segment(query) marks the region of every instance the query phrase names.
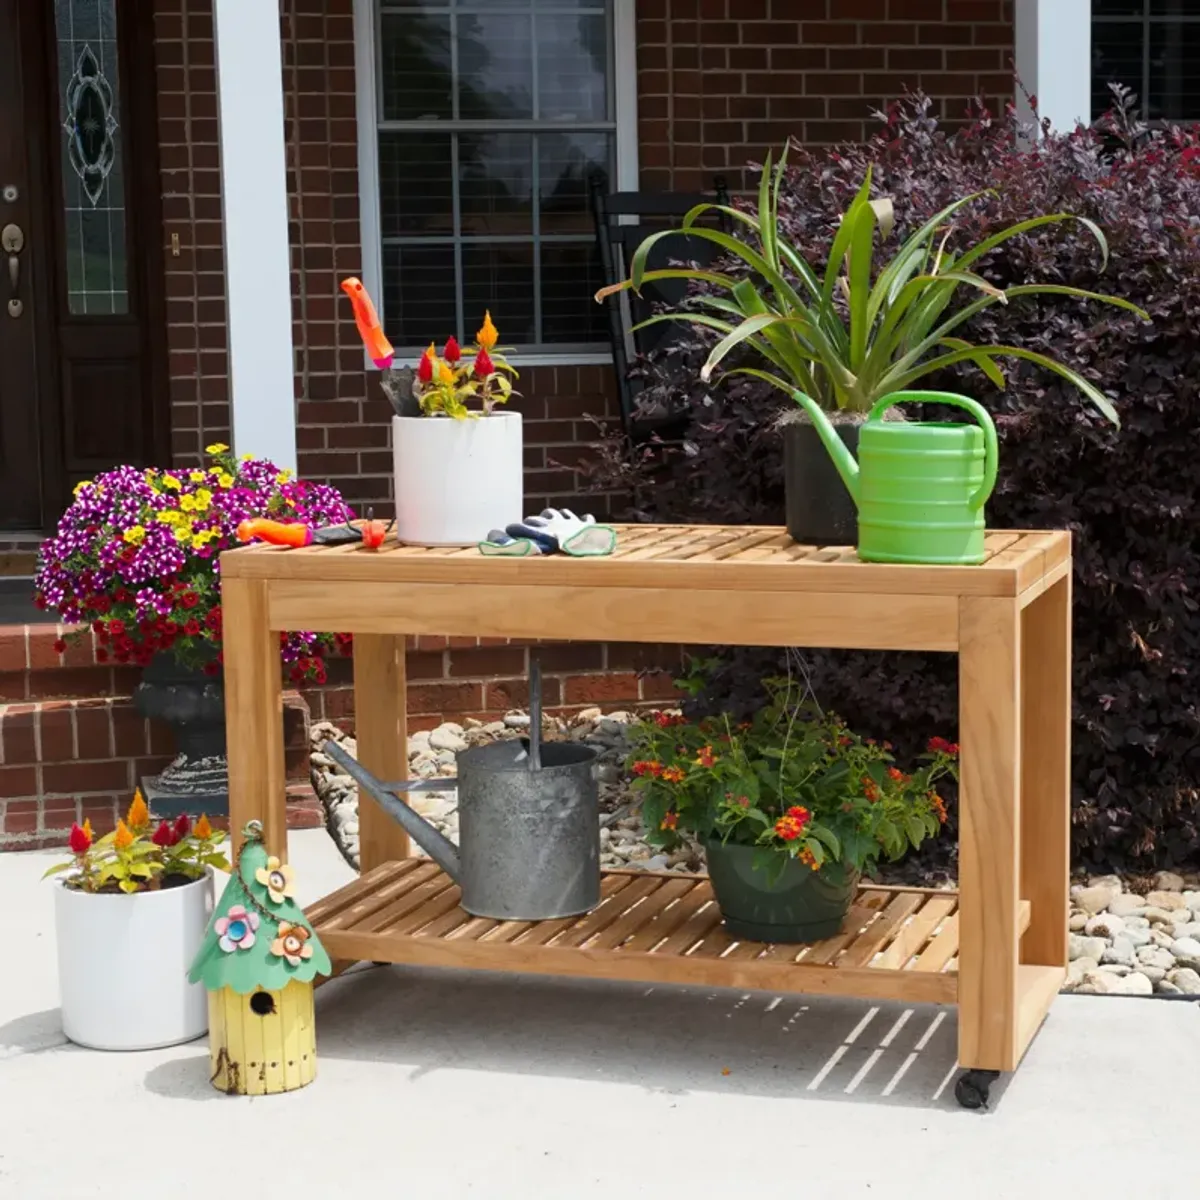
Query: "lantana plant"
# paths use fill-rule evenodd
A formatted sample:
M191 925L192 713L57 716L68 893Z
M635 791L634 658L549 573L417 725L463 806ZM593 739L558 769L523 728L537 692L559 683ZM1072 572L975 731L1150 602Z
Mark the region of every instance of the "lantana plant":
M71 889L95 893L152 891L202 878L208 866L228 872L230 863L220 847L226 835L213 829L205 814L193 823L185 813L172 822L164 820L154 823L139 789L135 794L127 813L112 832L96 840L89 821L73 825L67 842L73 857L49 868L43 877L67 872L63 883Z
M781 679L768 684L770 700L750 721L735 724L727 715L693 722L676 713L660 712L633 728L634 749L629 762L649 842L670 847L687 830L703 841L711 838L756 847L755 866L775 877L792 857L818 872L825 863L841 862L856 871L873 870L882 854L893 861L936 834L946 819L945 805L935 786L940 778L957 775L957 745L934 736L911 773L896 765L891 745L857 735L836 716L797 701L793 687Z
M344 522L354 514L334 488L296 480L268 461L247 456L237 459L223 443L208 446L209 464L204 467L170 470L123 466L80 484L54 535L42 544L35 584L35 602L39 608L57 610L65 624L89 624L98 642L98 660L147 665L156 653L169 652L184 666L218 675L221 662L222 621L218 554L239 544L234 533L240 521L256 517L321 526ZM291 680L325 682L324 655L341 644L333 635L295 632L281 635L281 654Z
M490 312L486 312L484 322L476 334L477 344L464 351L453 335L446 343L440 358L432 342L417 366L415 390L424 415L442 414L460 420L491 414L496 405L506 403L514 393L511 380L518 376L497 347L498 332L490 317ZM472 403L480 404L478 411L467 406Z

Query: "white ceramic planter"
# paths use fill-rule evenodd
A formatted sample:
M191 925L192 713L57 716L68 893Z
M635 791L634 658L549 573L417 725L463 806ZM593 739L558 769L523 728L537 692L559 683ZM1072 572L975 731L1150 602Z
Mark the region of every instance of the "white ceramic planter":
M393 438L397 540L408 544L430 546L471 546L485 539L491 530L524 519L522 423L518 413L495 413L491 416L461 420L444 417L393 417Z
M214 878L210 869L205 878L183 886L136 894L88 894L56 884L56 926L63 1029L68 1039L80 1045L100 1050L144 1050L173 1045L195 1039L207 1032L207 995L202 985L188 983L186 974L202 942L213 906Z

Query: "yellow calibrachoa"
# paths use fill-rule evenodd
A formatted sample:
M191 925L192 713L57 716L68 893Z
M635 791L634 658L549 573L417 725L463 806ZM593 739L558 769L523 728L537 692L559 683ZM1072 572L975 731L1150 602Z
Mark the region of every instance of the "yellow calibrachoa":
M290 481L291 475L291 470L285 469L280 471L275 478L275 482L279 484L284 484Z
M175 537L177 541L181 543L189 541L191 537L190 522L185 525L183 524L177 526L175 530Z
M217 475L217 482L221 488L227 489L232 487L234 480L232 476L226 472L222 472Z
M214 443L205 448L206 453L211 454L218 454L228 451L229 447L225 444L221 443Z
M82 491L84 489L92 485L93 481L89 480L85 480L78 483L73 490L73 496L78 497Z
M186 512L191 512L197 510L197 505L196 498L192 495L186 494L180 497L180 509Z
M123 540L128 543L134 545L139 544L144 540L146 531L142 525L135 525L126 530L123 534Z
M182 486L181 482L174 474L165 474L162 478L162 482L165 487L176 491L181 490Z
M196 511L203 512L207 510L210 506L212 498L212 492L205 488L199 488L194 495L194 503Z
M203 471L195 470L189 473L189 480L192 482L202 482L206 480L207 476Z

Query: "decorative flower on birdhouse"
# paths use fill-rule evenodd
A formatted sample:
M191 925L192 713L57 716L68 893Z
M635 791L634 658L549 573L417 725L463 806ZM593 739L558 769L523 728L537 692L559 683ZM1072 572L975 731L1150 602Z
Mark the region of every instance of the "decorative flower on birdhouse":
M225 916L219 917L214 921L214 929L219 938L218 945L223 952L229 953L239 950L247 950L254 946L256 939L255 933L261 921L257 914L250 912L242 905L235 905L230 908Z
M268 895L272 904L279 905L287 898L294 896L294 871L290 865L282 864L278 857L270 856L267 860L265 867L259 868L255 874L256 881L267 889Z
M303 960L311 958L313 954L313 947L309 944L310 932L306 927L293 925L287 922L281 922L278 927L277 936L271 944L271 953L277 957L284 958L293 967L299 966Z

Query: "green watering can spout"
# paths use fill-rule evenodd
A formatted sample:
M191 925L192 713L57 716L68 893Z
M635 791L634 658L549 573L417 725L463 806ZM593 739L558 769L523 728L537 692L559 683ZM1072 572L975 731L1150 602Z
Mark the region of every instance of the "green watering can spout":
M792 392L793 398L808 414L816 431L856 506L859 502L859 465L850 451L842 440L833 424L817 402L798 390Z

